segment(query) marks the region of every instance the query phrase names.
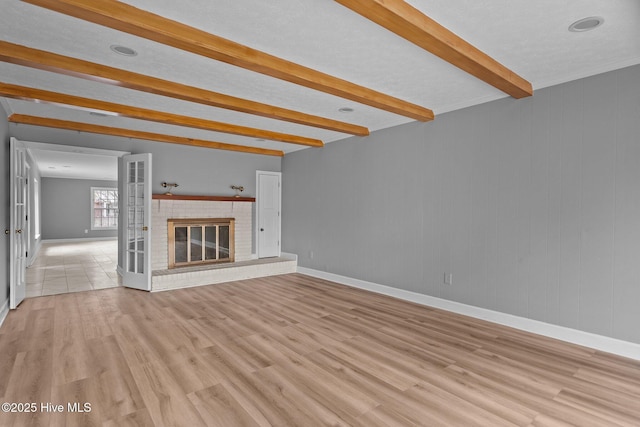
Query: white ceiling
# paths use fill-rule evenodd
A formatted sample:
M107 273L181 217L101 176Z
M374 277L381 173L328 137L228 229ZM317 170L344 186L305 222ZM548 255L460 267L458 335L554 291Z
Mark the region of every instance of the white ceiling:
M119 151L104 150L81 147L23 141L41 173L41 177L50 178L84 179L117 181L118 176L117 158L127 153Z
M80 179L94 179L115 181L118 179L117 174L117 158L113 157L70 153L63 153L58 151L44 150L33 150L32 154L38 166L42 177L55 178Z
M327 0L181 0L127 0L129 4L271 54L431 109L437 114L508 96L500 91L471 76L333 1ZM411 4L530 82L536 89L640 63L640 3L636 0L409 0ZM372 131L412 121L408 118L259 74L15 0L0 0L0 39L7 41L261 102L368 127ZM350 137L346 134L197 104L0 62L0 81L146 108L320 139L326 143ZM286 153L306 148L302 146L118 117L97 117L76 109L7 99L11 113L34 115L252 146L282 150ZM591 32L576 33L566 30L573 21L590 16L604 16L605 24ZM138 50L138 57L126 57L113 53L108 47L114 43ZM339 113L341 106L354 108L352 113Z

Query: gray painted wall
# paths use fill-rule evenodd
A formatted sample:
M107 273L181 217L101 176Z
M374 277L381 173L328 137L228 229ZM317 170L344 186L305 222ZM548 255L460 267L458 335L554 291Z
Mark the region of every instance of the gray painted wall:
M640 127L640 65L537 91L532 98L517 100L509 98L437 116L435 122L410 124L375 132L370 137L333 142L321 150L304 150L287 155L283 161L283 251L299 254L299 265L625 340L640 343ZM444 273L453 273L453 285L443 284Z
M41 178L41 212L42 239L103 238L111 237L117 238L119 230L91 230L91 187L118 188L118 181L112 181L68 179L54 178Z
M9 292L9 237L3 231L9 227L9 205L10 201L9 184L10 180L9 157L10 141L7 115L2 105L0 103L0 141L2 145L0 148L0 176L4 182L3 186L4 190L0 194L0 236L1 241L0 246L0 311L8 300Z

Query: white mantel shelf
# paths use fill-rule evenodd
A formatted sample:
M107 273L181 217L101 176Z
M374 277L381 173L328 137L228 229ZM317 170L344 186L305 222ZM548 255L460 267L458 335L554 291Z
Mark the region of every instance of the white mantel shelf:
M201 201L216 201L239 202L255 202L255 198L253 197L220 196L198 195L179 195L175 194L171 195L163 194L153 194L151 199L158 200L178 200Z

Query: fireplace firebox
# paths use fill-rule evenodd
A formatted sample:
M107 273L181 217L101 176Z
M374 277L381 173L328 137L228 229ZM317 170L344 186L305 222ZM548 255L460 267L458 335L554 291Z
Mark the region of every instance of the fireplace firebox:
M181 218L179 219L168 219L168 242L169 258L168 267L172 268L213 263L234 262L234 218Z

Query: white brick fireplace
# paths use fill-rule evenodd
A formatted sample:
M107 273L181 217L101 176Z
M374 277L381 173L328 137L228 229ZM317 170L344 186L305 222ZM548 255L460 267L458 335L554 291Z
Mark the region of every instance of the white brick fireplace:
M244 201L228 201L161 199L152 200L152 246L151 250L152 264L152 291L166 290L205 285L295 272L297 268L297 258L285 256L260 260L252 260L252 202ZM186 219L188 218L200 219L207 218L233 218L235 222L234 242L235 248L235 261L210 265L179 267L169 269L168 232L168 219Z
M169 200L153 200L152 207L152 270L163 270L168 269L168 220L184 218L235 218L235 262L250 260L252 255L252 203L248 202L213 201Z

